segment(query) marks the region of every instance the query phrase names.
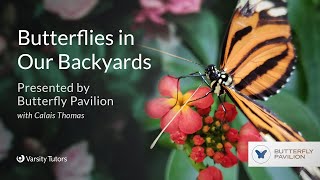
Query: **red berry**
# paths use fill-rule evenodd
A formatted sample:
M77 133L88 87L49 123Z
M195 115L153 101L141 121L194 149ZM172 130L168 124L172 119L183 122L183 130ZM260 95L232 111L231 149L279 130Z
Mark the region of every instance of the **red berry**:
M195 146L197 147L193 147L192 150L191 155L190 153L190 158L194 161L198 163L203 162L204 158L205 160L206 154L204 152L204 148L200 146Z
M185 144L186 138L187 140L187 135L180 131L177 131L171 134L170 135L171 140L175 142L173 143L180 144Z
M194 145L198 145L198 146L202 145L205 141L200 135L195 135L193 138Z
M209 166L209 167L199 172L198 178L196 179L201 180L221 180L223 179L222 172L217 168L213 166Z

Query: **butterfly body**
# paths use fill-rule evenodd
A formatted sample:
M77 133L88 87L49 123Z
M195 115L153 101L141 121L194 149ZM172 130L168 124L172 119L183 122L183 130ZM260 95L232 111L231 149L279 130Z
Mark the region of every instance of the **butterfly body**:
M265 150L261 152L257 150L255 150L256 154L258 155L258 159L264 159L265 153L266 155L267 150Z
M226 93L223 86L231 86L233 81L231 76L227 73L224 71L218 70L215 65L208 65L206 69L205 68L205 73L207 78L210 82L210 86L213 92L219 96Z

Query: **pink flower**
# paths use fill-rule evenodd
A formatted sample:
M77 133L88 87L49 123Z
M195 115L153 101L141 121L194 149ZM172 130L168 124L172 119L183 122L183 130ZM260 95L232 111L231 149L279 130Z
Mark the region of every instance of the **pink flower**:
M135 18L135 23L144 23L148 22L148 21L157 25L165 25L166 21L162 16L167 13L170 13L178 15L184 14L195 13L200 11L202 0L140 0L140 4L142 8L137 14Z
M217 168L213 166L209 166L209 167L199 172L198 178L196 179L201 180L221 180L223 179L222 172Z
M139 0L140 4L143 8L165 8L165 2L162 0Z
M248 142L251 141L262 141L263 139L259 133L259 131L249 122L247 122L240 130L238 143L237 146L237 155L239 160L245 162L249 161L248 160Z
M164 2L160 0L140 0L140 4L142 7L142 8L137 14L134 20L135 22L140 24L148 22L148 21L159 25L164 25L166 21L161 16L166 12L166 8Z
M1 160L7 157L7 154L11 147L11 144L13 137L12 133L7 129L6 128L0 119L0 160Z
M92 156L88 152L88 143L84 141L70 147L63 152L62 153L59 157L67 157L67 161L65 162L59 162L55 163L54 168L55 175L57 178L57 180L89 180L90 178L90 172L91 172L93 168L94 160Z
M96 5L98 2L98 0L44 0L44 8L50 12L57 14L63 19L66 20L77 20L82 18L88 14Z
M148 115L153 118L161 118L160 125L162 129L167 125L179 110L186 102L190 97L194 91L189 91L183 95L180 90L180 87L176 78L169 76L164 76L160 81L158 88L160 93L163 97L153 99L147 102L145 108ZM185 134L192 134L201 129L202 127L202 117L191 107L202 108L206 108L212 105L214 100L210 95L206 97L189 103L184 106L184 107L175 118L165 131L171 134L177 131L181 131ZM190 99L194 100L204 96L208 92L211 90L207 87L199 88L195 95ZM178 91L178 97L176 96Z
M178 14L176 15L185 14L195 13L200 11L201 7L202 0L170 0L168 4L167 5L168 11L172 13L173 14Z
M165 9L163 8L146 8L141 10L140 10L137 14L134 20L136 24L137 23L140 24L148 22L148 21L154 23L154 24L163 25L166 23L165 19L162 17L161 16L165 13Z

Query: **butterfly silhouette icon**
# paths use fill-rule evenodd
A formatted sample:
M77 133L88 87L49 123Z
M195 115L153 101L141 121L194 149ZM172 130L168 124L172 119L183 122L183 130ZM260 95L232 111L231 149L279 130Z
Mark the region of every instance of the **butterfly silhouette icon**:
M259 159L262 158L263 160L265 155L267 151L268 150L265 150L261 152L257 150L255 150L256 154L257 154Z

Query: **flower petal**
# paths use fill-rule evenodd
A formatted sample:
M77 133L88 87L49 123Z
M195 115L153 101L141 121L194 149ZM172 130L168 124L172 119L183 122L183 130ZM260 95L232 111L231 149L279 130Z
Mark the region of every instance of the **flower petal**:
M248 142L251 141L261 141L263 140L258 130L254 127L252 123L248 122L243 126L241 127L239 135L239 140L237 146L237 154L240 161L247 162L248 160Z
M243 162L247 162L248 160L248 141L243 140L239 140L237 144L237 155L239 160Z
M178 106L176 106L170 110L160 121L160 126L162 130L172 119L178 111L180 107ZM181 112L180 112L171 123L165 131L171 134L177 132L175 131L179 131L179 123L182 119L182 117Z
M240 137L248 136L252 136L259 137L257 138L258 140L260 136L261 138L261 142L262 140L262 138L259 133L259 132L252 123L248 122L246 124L242 126L239 133Z
M152 118L153 118L157 119L162 117L167 113L168 113L171 108L174 105L170 104L170 99L166 98L156 98L147 102L145 106L145 110L148 115Z
M178 79L171 76L164 76L160 81L158 87L158 89L160 93L162 96L171 97L176 97L178 92L180 91L180 86L178 82Z
M185 106L183 110L182 109L182 114L181 119L179 122L179 126L180 130L186 134L192 134L201 129L202 127L202 118L196 111L192 110L189 106Z
M139 0L140 4L143 8L163 8L165 5L163 1L161 0Z
M203 109L210 107L213 104L214 100L211 94L203 98L202 97L206 95L206 93L210 92L211 90L210 88L206 87L201 87L192 98L191 100L195 100L196 101L194 101L188 104L194 106L198 108ZM184 99L185 102L194 92L194 90L192 90L185 94ZM202 98L200 99L198 98Z
M169 11L173 14L177 14L177 15L193 13L199 12L201 7L202 0L170 0L167 6L168 6Z
M156 24L161 25L165 25L166 21L162 16L164 14L165 10L165 9L147 8L139 11L136 15L134 19L135 23L147 23L147 21L149 21Z

